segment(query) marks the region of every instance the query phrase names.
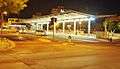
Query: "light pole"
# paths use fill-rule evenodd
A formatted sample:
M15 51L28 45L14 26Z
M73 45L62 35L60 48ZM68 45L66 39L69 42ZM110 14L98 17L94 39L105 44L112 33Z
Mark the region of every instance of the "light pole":
M4 21L4 15L7 15L7 11L4 11L2 14L2 18Z
M1 13L1 21L2 19L1 28L2 30L2 25L4 21L4 15L7 15L7 11L5 11Z
M1 13L1 21L2 19L1 24L1 36L2 34L2 25L4 21L4 15L7 15L7 12L5 11ZM2 43L2 39L1 37L1 41Z

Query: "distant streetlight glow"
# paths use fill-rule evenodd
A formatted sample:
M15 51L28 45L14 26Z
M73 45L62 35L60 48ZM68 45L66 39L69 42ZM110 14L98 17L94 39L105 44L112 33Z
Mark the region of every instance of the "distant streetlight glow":
M120 28L120 23L119 26Z
M62 13L66 12L62 9L59 11Z
M3 14L7 15L7 11L4 11Z

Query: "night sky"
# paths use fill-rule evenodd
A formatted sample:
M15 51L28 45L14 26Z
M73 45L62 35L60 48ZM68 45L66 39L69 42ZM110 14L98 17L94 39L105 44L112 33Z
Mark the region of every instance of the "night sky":
M120 0L62 0L64 1L60 0L29 0L28 4L27 2L28 5L29 6L22 11L21 11L20 15L21 13L21 17L27 17L25 18L30 17L31 17L33 13L34 14L36 12L41 12L44 16L44 14L48 14L52 8L56 7L58 5L64 5L65 9L71 9L82 12L86 13L95 14L116 14L118 13L119 15L120 11Z

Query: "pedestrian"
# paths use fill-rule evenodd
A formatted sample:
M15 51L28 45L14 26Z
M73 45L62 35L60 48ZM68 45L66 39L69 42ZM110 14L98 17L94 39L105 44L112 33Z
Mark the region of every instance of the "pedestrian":
M72 37L69 35L68 37L68 41L71 42Z

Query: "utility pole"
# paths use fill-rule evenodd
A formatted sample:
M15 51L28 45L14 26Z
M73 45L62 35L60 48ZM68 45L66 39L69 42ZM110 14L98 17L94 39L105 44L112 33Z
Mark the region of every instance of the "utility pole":
M2 25L4 21L4 15L7 15L7 12L5 11L1 13L1 21L2 19L1 24L1 36L2 34L2 27L3 29ZM1 44L2 42L2 37L1 39Z

